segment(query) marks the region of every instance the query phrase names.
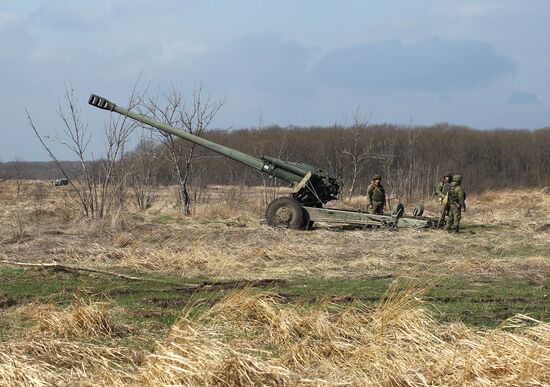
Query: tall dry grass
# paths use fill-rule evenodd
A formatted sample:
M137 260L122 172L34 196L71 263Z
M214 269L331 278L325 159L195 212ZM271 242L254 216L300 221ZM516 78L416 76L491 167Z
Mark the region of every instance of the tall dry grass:
M56 375L55 367L45 362L40 361L28 356L14 351L1 345L0 348L0 385L5 386L20 386L39 387L52 385L60 380Z
M113 306L105 303L90 303L76 296L71 306L64 310L56 310L56 308L49 306L38 308L33 312L33 318L39 322L34 328L35 332L52 336L65 338L79 336L97 337L108 336L119 336L125 331L125 327L121 326L113 320L108 307Z
M137 385L234 385L238 386L255 385L437 385L538 386L550 383L550 324L536 321L524 316L518 316L506 321L496 330L477 331L460 323L438 324L422 305L418 291L413 288L404 291L392 290L376 308L370 309L360 304L343 309L328 304L318 308L298 307L287 307L274 295L246 291L232 294L197 320L180 319L166 338L147 359L134 381Z
M0 385L106 385L121 386L196 385L231 386L267 385L275 386L298 385L432 385L539 386L550 384L550 324L522 316L516 316L503 322L498 328L482 330L469 327L459 322L448 324L436 322L422 300L422 289L417 286L403 286L396 282L376 307L369 307L358 302L346 308L328 303L321 305L289 305L279 295L247 289L232 293L197 316L185 311L166 336L153 349L147 346L130 348L123 340L113 339L114 327L107 329L105 323L113 318L97 312L106 305L75 301L75 305L63 310L36 305L24 311L34 323L22 335L0 345Z
M39 304L35 303L0 312L6 316L12 315L14 322L32 324L22 332L14 331L10 340L0 345L0 385L13 386L90 385L101 385L116 372L118 381L126 372L134 370L143 356L141 352L124 344L124 338L128 333L127 329L114 321L106 303L92 303L76 298L71 306L62 309L50 304Z

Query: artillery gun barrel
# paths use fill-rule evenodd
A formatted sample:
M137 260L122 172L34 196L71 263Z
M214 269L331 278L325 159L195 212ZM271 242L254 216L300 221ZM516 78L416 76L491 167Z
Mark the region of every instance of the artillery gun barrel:
M300 176L305 177L309 171L294 164L288 163L276 158L268 156L262 156L262 160L264 160L275 166L275 167L284 169L290 172Z
M105 98L92 94L89 98L89 104L98 108L115 112L160 130L191 142L236 161L240 162L253 168L290 183L299 183L308 172L303 173L300 169L286 164L280 160L274 159L281 163L276 164L270 161L271 158L264 157L264 160L224 146L203 138L197 136L180 129L171 126L143 115L121 107L110 101Z

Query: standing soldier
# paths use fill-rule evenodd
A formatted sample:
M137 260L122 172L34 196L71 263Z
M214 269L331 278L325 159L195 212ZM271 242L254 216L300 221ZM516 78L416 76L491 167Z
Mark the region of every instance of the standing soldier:
M439 219L437 225L438 228L445 226L445 217L448 215L449 211L448 199L447 194L450 188L453 176L451 172L446 172L442 177L442 179L439 183L436 188L436 194L438 198L441 203L441 210Z
M381 176L377 174L372 177L372 183L368 186L367 191L370 212L373 214L383 215L383 211L386 204L386 199L385 190L381 183Z
M462 180L462 175L454 175L452 181L451 186L448 192L449 216L446 226L446 231L458 233L460 224L461 216L462 211L466 212L466 206L465 204L466 194L460 185Z

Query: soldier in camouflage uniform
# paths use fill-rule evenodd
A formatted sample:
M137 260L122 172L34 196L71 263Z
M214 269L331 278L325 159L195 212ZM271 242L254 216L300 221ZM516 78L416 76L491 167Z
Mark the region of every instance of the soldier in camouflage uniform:
M372 182L367 189L367 193L369 204L370 213L373 214L383 215L383 211L386 204L386 199L385 190L381 183L381 176L377 174L372 177Z
M448 220L446 226L446 230L450 232L454 232L458 233L461 219L461 214L463 211L466 212L466 207L465 203L466 195L464 191L460 186L462 179L462 175L454 175L452 181L448 194L449 215Z
M437 186L435 194L438 196L438 199L441 203L441 210L439 219L437 225L438 228L445 226L445 219L449 212L448 198L447 194L449 190L453 176L451 172L446 172L442 177L442 179Z

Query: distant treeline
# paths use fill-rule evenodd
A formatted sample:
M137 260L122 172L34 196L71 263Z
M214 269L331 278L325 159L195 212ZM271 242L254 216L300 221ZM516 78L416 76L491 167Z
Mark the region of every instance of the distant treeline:
M207 133L206 137L216 142L255 156L268 155L282 159L303 162L322 168L344 180L343 195L355 194L364 192L373 174L378 173L383 176L384 183L392 194L400 196L419 196L432 194L434 184L445 171L464 175L464 185L469 192L476 192L503 187L550 186L550 128L532 131L524 130L477 130L443 124L428 127L402 127L391 125L356 125L349 127L273 127L225 131L217 130ZM191 185L202 186L209 184L260 185L267 182L264 175L248 167L201 149L197 149L191 177ZM144 151L151 153L147 158L155 162L155 183L165 185L173 183L172 171L162 144L151 144L149 140L124 156L124 161L130 164ZM60 176L54 163L24 163L24 177L53 179ZM14 167L13 163L0 163L0 174L5 173ZM69 162L65 165L72 171L78 171L78 163ZM190 145L182 141L179 150L186 153Z
M17 161L9 161L5 162L0 162L0 179L14 179L45 180L43 179L51 180L63 177L59 169L53 161L43 162ZM80 162L72 161L62 161L61 164L71 176L79 174L80 168Z
M210 132L206 136L216 142L256 156L268 155L287 160L303 162L322 168L344 180L343 192L348 195L351 188L355 194L364 192L373 174L380 173L391 193L400 196L432 195L435 183L446 170L463 175L465 187L472 193L502 187L550 186L550 128L532 131L524 130L478 130L442 124L430 127L400 127L392 125L376 125L345 127L315 127L307 128L293 127L287 128L273 127L254 129ZM212 153L200 151L194 165L196 183L237 184L254 185L263 184L265 176L245 166L221 157L204 157ZM170 175L158 176L168 180Z

